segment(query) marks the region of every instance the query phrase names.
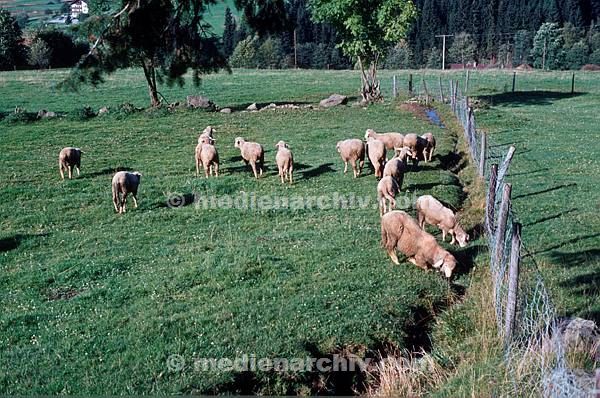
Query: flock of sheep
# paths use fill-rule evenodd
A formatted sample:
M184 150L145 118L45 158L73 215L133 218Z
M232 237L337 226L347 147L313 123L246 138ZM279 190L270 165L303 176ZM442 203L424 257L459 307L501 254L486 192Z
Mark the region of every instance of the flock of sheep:
M447 278L451 277L457 262L453 255L439 245L434 237L425 231L425 224L435 225L442 230L442 241L449 233L452 244L458 243L462 248L467 245L469 237L458 222L454 213L431 195L425 195L418 198L416 204L418 222L405 212L393 210L396 206L395 197L401 190L405 174L408 169L408 159L411 159L413 168L417 168L420 160L431 161L436 147L435 137L430 132L424 135L392 133L379 134L369 128L365 134L365 141L358 139L349 139L338 142L336 148L345 164L344 173L347 173L349 161L356 179L361 174L366 153L375 170L375 175L379 180L377 187L377 195L381 221L382 245L394 263L399 264L396 250L402 252L410 262L425 270L431 267L444 273ZM195 152L196 177L200 172L200 165L204 169L205 177L218 176L219 164L219 156L214 143L214 129L209 125L199 137ZM112 178L112 200L116 212L125 213L126 196L131 195L137 209L137 194L142 174L138 172L119 171ZM246 141L241 137L237 137L233 145L240 150L243 161L251 166L255 178L262 176L264 167L264 148L260 143ZM276 145L276 162L281 183L288 181L292 185L294 162L292 153L285 141L279 141ZM73 168L79 177L82 151L78 148L68 147L62 149L59 155L59 168L61 177L64 181L64 172L68 170L68 177L72 178ZM391 159L387 158L387 150L394 150L394 155Z

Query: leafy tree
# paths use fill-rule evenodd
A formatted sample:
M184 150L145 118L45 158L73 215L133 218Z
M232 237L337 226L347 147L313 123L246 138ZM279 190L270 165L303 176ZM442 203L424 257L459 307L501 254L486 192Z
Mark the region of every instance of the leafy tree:
M280 40L275 38L269 37L259 46L256 53L258 66L262 68L272 69L275 68L279 68L282 64L283 53Z
M536 34L533 41L533 48L531 54L532 60L533 58L534 67L541 68L545 70L550 69L560 69L563 65L562 53L563 41L559 27L557 23L544 23L539 29Z
M47 68L50 64L51 51L45 41L37 37L32 43L29 49L28 61L30 65L42 69Z
M586 43L582 40L574 44L571 48L566 51L565 57L566 67L570 69L579 69L588 62L588 47Z
M475 55L476 51L476 45L472 37L469 33L462 32L457 35L454 38L452 45L449 50L449 55L450 59L454 62L460 63L464 66L469 62L474 60Z
M234 50L232 55L229 60L231 67L242 68L254 68L258 67L257 57L258 47L258 38L255 36L248 36L247 38L239 42Z
M231 56L235 47L235 39L236 23L234 19L230 8L227 6L225 13L224 31L222 36L223 48L223 54L227 57Z
M167 85L177 84L181 86L185 83L183 76L191 69L193 73L193 83L199 85L201 73L215 72L226 67L226 61L218 49L218 41L210 32L210 26L203 22L203 16L207 5L215 0L118 0L120 11L108 16L91 17L87 24L92 28L94 36L98 38L91 50L83 59L64 84L74 88L80 83L100 84L103 80L103 76L119 69L137 66L141 66L146 80L151 106L160 106L158 84L166 81Z
M22 32L17 22L6 9L0 9L0 70L8 70L13 69L20 65L23 62L25 53L22 43Z
M415 20L417 13L414 3L410 0L311 0L310 5L313 12L313 16L317 21L329 23L336 29L340 47L345 55L357 59L361 72L361 95L364 101L370 102L382 99L380 84L377 74L380 59L388 47L406 37L411 24Z
M75 42L71 36L63 31L54 29L37 32L36 37L44 42L50 51L49 65L56 68L69 67L75 66L82 56L89 51L89 45L84 42Z
M515 34L514 39L513 64L517 65L526 64L530 64L530 58L529 56L532 48L533 42L533 38L530 32L526 30L520 30Z
M442 54L440 50L436 47L433 47L427 51L426 60L426 67L430 69L439 69L441 68L442 60Z
M386 69L407 69L413 67L413 54L411 48L405 40L403 40L388 51L384 64Z

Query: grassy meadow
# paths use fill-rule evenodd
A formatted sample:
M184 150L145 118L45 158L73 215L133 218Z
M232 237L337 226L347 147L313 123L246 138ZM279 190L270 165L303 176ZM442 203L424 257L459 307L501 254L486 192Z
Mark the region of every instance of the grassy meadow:
M376 179L368 167L358 180L342 173L343 166L334 147L339 139L363 136L365 129L434 132L439 139L436 160L407 175L404 187L407 196L431 193L460 209L465 197L457 177L445 168L457 143L454 136L390 101L366 108L347 106L326 110L286 110L225 114L199 111L143 112L125 116L115 113L83 121L71 117L27 123L0 122L2 163L0 171L0 299L4 305L0 317L0 392L16 394L229 393L349 393L362 387L362 377L355 374L342 378L310 372L290 373L195 372L191 361L196 358L235 358L245 354L271 358L328 357L338 352L367 356L384 347L408 348L423 343L431 316L449 303L459 285L464 285L473 248L451 248L465 264L451 286L439 273L426 273L410 264L395 267L380 248L379 216L376 207ZM208 94L219 106L241 107L251 102L315 102L334 92L353 95L359 78L352 72L236 72L205 77L202 88L166 89L162 93L172 101L194 91ZM0 73L0 110L9 112L17 105L32 111L43 108L68 114L87 104L95 108L129 102L142 107L146 101L142 75L134 70L113 75L105 85L68 95L51 87L65 72ZM203 209L190 203L178 209L166 205L173 193L187 197L239 197L244 193L270 199L303 197L305 209ZM222 176L209 180L194 177L193 153L198 133L207 125L215 126ZM143 172L138 207L119 217L111 206L110 183L114 171L124 169ZM267 175L256 182L232 145L237 135L263 143L266 149ZM295 185L282 185L276 175L274 144L282 138L290 144L296 160ZM82 177L60 181L56 155L64 145L83 148ZM336 196L368 200L367 207L317 209L314 203L319 195L333 201ZM182 355L187 365L182 372L169 372L166 361L172 354Z

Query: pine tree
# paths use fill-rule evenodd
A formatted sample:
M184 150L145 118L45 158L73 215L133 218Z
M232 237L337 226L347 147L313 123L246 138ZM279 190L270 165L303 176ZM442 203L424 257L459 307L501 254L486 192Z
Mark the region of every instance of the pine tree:
M222 36L223 50L223 54L227 57L231 56L235 47L235 43L234 42L235 38L236 24L235 20L229 7L227 7L225 13L224 31Z
M24 48L21 43L22 39L21 35L22 33L20 28L17 22L7 10L0 9L0 70L10 70L15 68L23 62L25 53Z

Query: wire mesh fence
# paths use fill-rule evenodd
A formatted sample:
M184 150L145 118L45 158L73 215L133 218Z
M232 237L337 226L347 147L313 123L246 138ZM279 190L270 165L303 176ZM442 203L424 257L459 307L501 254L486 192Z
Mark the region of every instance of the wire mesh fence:
M521 239L521 227L511 205L511 184L505 181L515 150L513 146L498 145L482 131L478 130L469 97L463 94L457 82L452 80L443 84L440 79L438 100L448 103L464 131L464 135L471 157L487 187L487 199L485 217L485 230L490 258L490 269L493 280L495 310L498 332L503 339L506 364L513 381L513 392L515 396L530 395L541 395L547 397L564 397L591 396L593 386L583 385L568 367L556 310L537 265L535 257L529 254ZM429 103L433 97L425 82L413 92L422 102ZM533 389L525 393L521 390L525 384Z

